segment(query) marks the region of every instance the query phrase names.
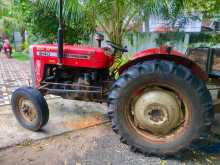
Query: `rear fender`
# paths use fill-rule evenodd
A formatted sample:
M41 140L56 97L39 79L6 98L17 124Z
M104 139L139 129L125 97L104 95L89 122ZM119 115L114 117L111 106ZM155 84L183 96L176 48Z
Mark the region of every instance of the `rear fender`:
M208 74L197 64L186 57L181 53L177 51L173 50L168 54L169 53L165 50L163 50L156 48L154 49L150 49L139 52L132 57L132 59L125 64L119 68L119 74L121 74L131 66L143 61L158 60L165 60L175 62L176 64L180 64L190 69L192 72L194 74L202 80L206 81L207 79L208 81Z

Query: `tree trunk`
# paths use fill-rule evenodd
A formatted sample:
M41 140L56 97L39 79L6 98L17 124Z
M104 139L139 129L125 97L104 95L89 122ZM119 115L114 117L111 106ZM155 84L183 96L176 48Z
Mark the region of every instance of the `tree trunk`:
M26 42L25 30L26 29L22 28L21 31L22 45L21 49L24 50L25 48L25 40Z

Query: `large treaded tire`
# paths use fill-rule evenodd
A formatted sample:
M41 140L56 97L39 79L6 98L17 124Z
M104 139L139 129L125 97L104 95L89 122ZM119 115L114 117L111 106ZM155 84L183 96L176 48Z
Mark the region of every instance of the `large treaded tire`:
M147 61L139 63L131 67L121 75L111 88L108 99L108 113L110 118L112 122L112 128L114 132L118 133L121 137L121 141L131 146L132 151L137 151L142 153L146 155L154 155L162 157L171 156L176 156L181 154L184 150L198 149L200 144L201 139L205 140L208 136L211 127L214 120L214 115L211 96L204 82L202 81L196 76L187 68L181 65L178 65L173 62L162 60L154 60L152 61ZM139 82L147 82L153 79L161 83L165 83L169 82L171 85L173 84L179 87L190 101L193 108L191 109L192 113L192 120L190 126L184 133L180 138L173 140L163 144L159 144L150 142L136 134L135 135L135 131L132 131L127 122L124 115L123 111L127 110L124 105L128 104L129 97L133 97L131 93L137 88L138 88Z
M49 119L49 111L47 103L45 99L40 92L36 89L29 87L22 87L20 88L19 88L13 92L11 100L12 108L14 114L17 120L24 128L34 131L38 131L45 125L46 125ZM28 122L22 117L21 113L18 108L18 103L21 98L24 98L30 100L30 101L34 106L37 114L37 118L35 122Z

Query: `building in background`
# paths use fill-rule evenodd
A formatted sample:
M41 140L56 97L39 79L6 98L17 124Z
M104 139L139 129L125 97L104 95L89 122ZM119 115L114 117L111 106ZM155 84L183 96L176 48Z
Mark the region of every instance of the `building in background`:
M202 28L202 14L195 14L191 16L181 16L179 17L175 20L167 19L160 16L151 15L149 18L149 32L188 32L186 33L193 32L201 32Z

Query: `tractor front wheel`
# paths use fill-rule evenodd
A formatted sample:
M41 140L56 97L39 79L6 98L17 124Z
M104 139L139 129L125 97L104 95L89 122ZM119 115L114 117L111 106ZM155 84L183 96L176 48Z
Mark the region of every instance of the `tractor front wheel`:
M129 68L114 84L108 98L109 111L109 115L112 120L112 126L113 130L121 135L121 140L131 146L132 150L143 152L141 153L163 156L177 155L187 149L198 147L198 141L207 137L209 129L213 122L214 118L214 113L212 109L212 100L209 92L204 83L187 68L181 65L177 65L167 61L146 61L148 62L139 63Z
M20 124L25 128L33 131L37 131L41 129L48 122L49 116L49 112L47 103L45 99L38 90L34 89L30 87L23 87L19 88L13 92L11 101L13 113Z

